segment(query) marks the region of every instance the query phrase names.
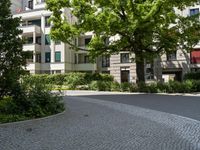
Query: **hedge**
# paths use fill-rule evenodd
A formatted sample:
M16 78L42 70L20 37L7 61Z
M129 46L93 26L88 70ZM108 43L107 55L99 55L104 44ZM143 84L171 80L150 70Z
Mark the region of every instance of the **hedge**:
M113 76L107 74L103 74L93 73L95 74L89 73L71 72L72 73L61 74L57 74L47 75L49 74L33 75L25 76L21 79L23 83L30 86L36 82L40 82L49 85L50 87L53 86L62 86L64 85L68 87L68 89L76 89L81 86L86 85L88 85L94 81L112 82L114 81L114 80Z
M45 75L36 75L26 76L22 78L22 82L28 87L27 85L32 86L35 82L39 82L44 83L50 87L48 88L59 89L63 89L58 87L60 86L64 86L64 89L80 90L81 89L88 90L109 91L133 92L157 93L185 93L196 92L200 92L200 80L184 80L183 82L171 81L168 83L153 83L149 84L141 83L137 84L131 83L121 83L121 84L115 81L114 80L113 76L106 74L102 74L94 73L96 74L88 73L73 72L65 74Z
M193 72L185 74L184 79L185 80L200 80L200 71L198 72Z

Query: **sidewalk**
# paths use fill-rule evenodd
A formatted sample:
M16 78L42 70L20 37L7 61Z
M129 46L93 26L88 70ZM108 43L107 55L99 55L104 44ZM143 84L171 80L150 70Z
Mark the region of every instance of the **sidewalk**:
M200 93L138 93L122 92L117 92L101 91L96 91L80 90L66 90L61 92L64 94L62 95L67 96L80 96L95 95L132 95L147 94L153 94L164 95L168 95L175 96L173 95L180 96L195 96L200 97Z

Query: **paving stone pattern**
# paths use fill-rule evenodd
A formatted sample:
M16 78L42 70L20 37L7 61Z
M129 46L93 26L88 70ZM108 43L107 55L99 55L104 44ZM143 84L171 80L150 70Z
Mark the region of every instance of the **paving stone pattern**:
M95 99L80 97L66 97L67 111L63 114L46 119L30 121L14 124L0 125L0 150L200 150L200 122L193 120L170 114L152 110L142 108L129 105L106 101L102 101Z

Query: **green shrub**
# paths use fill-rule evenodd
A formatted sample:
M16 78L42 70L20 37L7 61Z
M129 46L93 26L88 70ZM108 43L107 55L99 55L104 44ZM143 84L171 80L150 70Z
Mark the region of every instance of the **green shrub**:
M200 80L200 72L190 72L192 73L188 73L184 75L184 80Z
M192 91L195 92L200 92L200 80L194 80L190 81L192 82Z
M45 84L34 81L36 82L27 88L26 87L27 84L22 84L19 88L18 86L18 91L22 91L21 92L16 92L21 94L19 94L11 97L6 97L2 99L4 100L0 100L0 112L1 116L0 118L0 122L6 122L23 120L27 118L37 118L46 116L58 113L63 111L64 109L64 105L62 102L62 97L58 95L52 94Z
M89 83L89 88L90 90L105 91L111 91L111 82L101 81L92 81L90 85Z
M85 77L85 73L81 73L77 72L76 73L72 72L73 73L68 73L65 77L65 81L66 83L65 84L70 88L68 89L73 89L73 90L77 88L77 86L81 85L85 85L86 83Z
M0 114L6 114L4 113L9 114L15 113L17 107L16 102L15 104L12 97L4 97L4 98L0 100Z
M89 90L93 90L97 91L98 89L98 83L97 82L99 81L92 81L89 85Z
M0 114L0 123L6 123L18 121L24 121L22 120L32 119L27 117L26 117L23 115L8 114Z
M164 83L158 82L157 85L157 92L160 93L166 93L170 90L169 89L168 83Z
M137 84L134 84L134 83L130 85L130 92L138 92L139 90Z
M27 100L29 103L28 109L26 113L26 116L33 116L37 118L37 117L41 117L50 115L58 113L63 111L64 109L64 105L65 104L61 103L62 97L51 93L51 92L42 88L44 87L38 84L29 91Z
M138 91L141 92L149 92L148 89L147 85L143 82L139 82L141 83L138 83Z
M114 77L112 75L106 74L99 74L101 75L101 79L99 80L103 81L108 82L113 82L114 81Z
M119 83L117 82L111 82L111 91L121 91L121 87Z
M146 85L147 92L150 93L157 93L158 92L158 88L156 83L152 83L148 85Z
M121 83L121 91L126 92L138 92L138 88L136 84L130 83L124 82L126 83Z

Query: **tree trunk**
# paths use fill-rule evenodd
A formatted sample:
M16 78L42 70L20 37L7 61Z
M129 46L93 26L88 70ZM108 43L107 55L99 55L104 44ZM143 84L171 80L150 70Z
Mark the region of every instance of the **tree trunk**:
M145 82L145 69L144 60L143 56L139 55L140 54L135 54L136 60L136 69L137 79L137 83L144 82Z

